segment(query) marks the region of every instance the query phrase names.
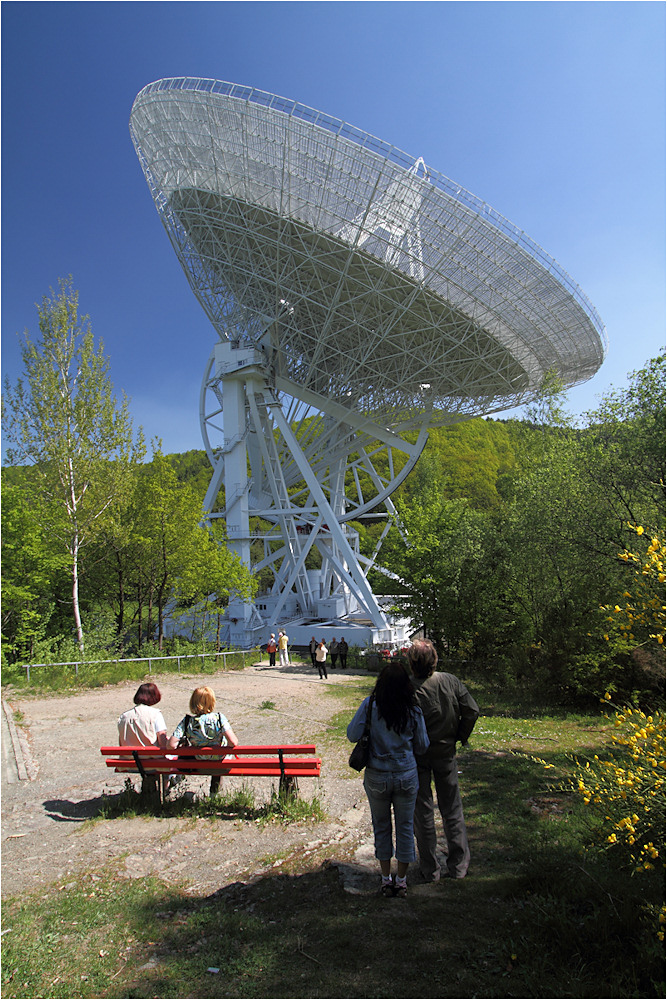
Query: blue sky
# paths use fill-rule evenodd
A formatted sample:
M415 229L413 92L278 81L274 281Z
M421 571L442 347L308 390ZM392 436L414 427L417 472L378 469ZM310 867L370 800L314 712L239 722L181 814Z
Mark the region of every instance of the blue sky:
M601 392L625 385L628 373L659 352L665 341L665 5L661 2L205 2L5 2L2 9L2 373L13 381L21 371L17 333L37 330L35 303L70 272L96 336L103 339L117 393L128 393L135 424L143 424L147 437L161 436L166 453L202 447L198 415L199 386L215 335L180 268L156 212L129 137L128 122L133 99L145 84L165 76L202 76L254 86L329 112L425 161L477 195L527 233L564 267L590 298L608 328L609 357L594 379L569 394L569 409L576 414L594 407Z

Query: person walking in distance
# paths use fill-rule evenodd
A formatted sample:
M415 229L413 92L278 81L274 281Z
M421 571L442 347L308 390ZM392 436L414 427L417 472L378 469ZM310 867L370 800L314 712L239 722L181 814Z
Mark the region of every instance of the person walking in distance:
M269 655L270 661L270 666L275 666L277 645L275 639L275 634L271 633L270 639L267 645L267 651Z
M278 642L280 661L281 666L285 666L289 665L288 648L289 637L284 632L280 631L278 635Z
M318 645L318 643L314 636L310 639L309 648L313 669L316 667L316 656Z
M430 743L426 752L416 755L419 783L414 819L414 824L421 874L426 882L435 882L441 878L441 870L437 859L434 805L431 784L433 779L447 841L447 877L462 878L467 874L470 861L470 853L458 781L456 750L456 741L466 744L479 715L479 707L462 682L455 675L435 671L439 656L430 640L416 640L409 649L407 655L411 670L416 703L422 710Z
M338 655L338 651L339 647L335 636L331 641L329 649L329 653L331 657L331 666L333 670L336 666Z
M341 662L341 669L347 669L348 644L343 636L338 644L338 652Z
M328 651L323 638L319 644L316 651L316 661L320 678L321 680L323 676L326 680L328 677L326 659Z

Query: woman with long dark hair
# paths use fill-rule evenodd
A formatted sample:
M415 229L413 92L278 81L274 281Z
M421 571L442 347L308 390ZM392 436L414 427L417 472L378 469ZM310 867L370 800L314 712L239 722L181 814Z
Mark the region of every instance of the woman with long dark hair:
M372 694L363 701L347 728L347 738L354 743L362 737L368 716L370 723L370 754L364 777L364 785L370 806L373 825L376 857L379 861L382 875L380 891L383 895L405 897L407 893L407 872L409 864L416 859L413 826L414 810L418 787L418 776L415 755L424 753L429 744L422 712L414 703L414 692L408 673L399 661L385 665L379 676ZM392 831L392 806L395 829L397 869L395 883L391 874L391 859L394 854Z

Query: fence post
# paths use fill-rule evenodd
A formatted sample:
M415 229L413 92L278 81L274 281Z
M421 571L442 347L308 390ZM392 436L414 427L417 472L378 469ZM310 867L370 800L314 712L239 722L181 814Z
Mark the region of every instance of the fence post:
M151 673L151 660L152 659L148 658L148 668L149 676Z
M30 664L26 664L28 665L24 665L24 669L26 669L27 673L27 683L31 682L30 681Z
M79 678L78 677L78 662L75 662L75 677Z

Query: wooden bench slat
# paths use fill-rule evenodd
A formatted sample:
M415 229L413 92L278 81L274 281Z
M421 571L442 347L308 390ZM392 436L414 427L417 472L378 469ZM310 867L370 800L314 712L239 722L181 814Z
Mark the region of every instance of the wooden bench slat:
M227 768L219 766L210 765L203 769L178 768L168 767L157 766L146 769L146 774L184 774L208 776L215 775L228 776L265 777L280 777L284 775L290 777L320 777L320 771L319 765L309 769L295 769L288 766L282 770L278 767L258 769L248 769L241 766ZM137 768L124 767L116 769L118 773L140 774Z
M177 769L194 767L201 770L209 768L215 765L228 768L233 766L249 769L280 768L280 762L274 758L264 759L257 758L251 761L244 761L240 759L228 758L220 761L214 760L181 759L171 761L160 758L146 760L145 766L146 770L154 770L159 767ZM284 762L284 767L299 770L308 770L320 765L320 758L305 760L291 760ZM129 766L136 767L135 763L132 759L118 758L108 758L106 762L107 766L122 768Z

